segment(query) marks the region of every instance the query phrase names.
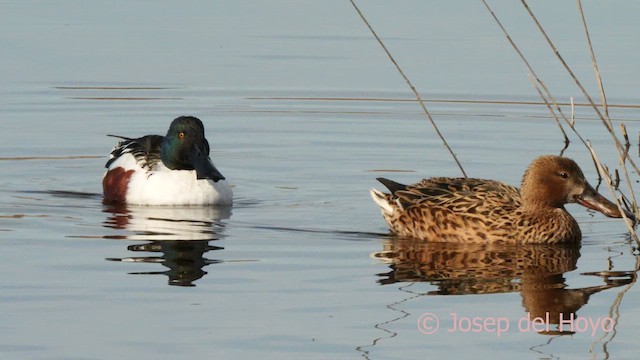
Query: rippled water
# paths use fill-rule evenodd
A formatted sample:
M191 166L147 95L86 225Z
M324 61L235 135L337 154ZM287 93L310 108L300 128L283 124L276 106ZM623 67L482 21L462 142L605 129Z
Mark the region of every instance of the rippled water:
M160 7L136 28L136 20L98 1L95 9L76 9L68 2L49 12L42 8L23 20L32 32L15 20L29 11L21 2L11 3L0 13L16 15L7 23L25 31L8 36L16 54L1 61L5 69L30 58L35 74L12 74L10 84L1 86L0 203L1 282L0 357L9 359L216 358L368 358L372 359L459 358L635 358L639 294L635 281L637 250L623 223L570 204L568 208L582 226L582 246L463 246L430 244L391 237L368 192L379 175L409 183L431 175L460 176L457 168L395 73L371 70L389 68L349 8L335 2L303 6L283 1L249 10L229 5L214 14L216 25L205 25L197 7ZM108 154L115 141L106 134L133 136L164 133L173 118L189 113L203 119L216 166L233 184L236 201L232 208L163 208L106 206L101 203L101 180ZM560 133L533 92L507 91L504 83L493 89L472 80L468 94L461 91L465 82L450 71L451 87L437 81L427 104L468 174L518 184L527 163L540 154L559 154L564 145ZM183 45L181 35L221 24L255 24L226 35L216 30L209 41L222 49L209 69L199 56L193 63L179 56L205 36L200 34ZM600 123L585 106L577 109L577 122L582 135L593 143L604 161L615 166L617 155ZM299 13L334 14L357 34L350 37L333 28L324 30L317 16L301 35L293 30L304 20L260 21L262 12L274 17L281 8ZM638 94L612 93L612 118L625 122L635 143ZM408 66L428 70L419 60L436 56L420 47L432 38L422 34L412 39L401 25L395 44L411 43L415 58ZM573 141L564 154L578 160L592 184L597 180L586 149L571 135ZM487 46L506 46L492 23L474 18L470 24L494 35L484 40ZM112 64L107 56L70 57L77 46L112 52ZM145 38L150 52L160 53L163 42L179 47L164 58L142 57ZM178 11L193 23L168 26L160 20ZM381 27L383 3L377 2L366 9ZM28 55L27 45L46 51L52 64ZM332 47L323 54L306 52L303 44ZM121 19L123 27L111 29L105 12ZM379 59L356 72L360 56ZM44 40L56 34L61 36L57 50ZM399 8L397 16L418 22L413 14ZM577 318L573 331L559 316ZM78 17L53 11L67 8L81 12ZM428 87L428 75L416 75L418 81ZM549 316L548 328L533 321ZM110 46L91 43L91 34ZM132 79L117 74L125 67ZM453 36L470 36L460 28ZM177 68L186 78L178 81ZM168 71L166 80L157 71Z

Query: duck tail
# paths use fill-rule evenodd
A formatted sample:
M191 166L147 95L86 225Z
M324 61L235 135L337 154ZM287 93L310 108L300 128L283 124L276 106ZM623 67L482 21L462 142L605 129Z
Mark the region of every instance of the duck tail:
M402 184L385 178L380 177L375 179L379 181L379 182L383 184L392 194L394 194L398 191L405 190L407 186L407 185Z
M389 202L389 198L387 194L385 194L378 190L374 188L373 187L370 191L371 196L373 200L381 209L385 214L392 214L394 211L393 207Z
M127 141L130 140L133 140L133 138L126 137L118 135L108 134L105 136L117 138Z

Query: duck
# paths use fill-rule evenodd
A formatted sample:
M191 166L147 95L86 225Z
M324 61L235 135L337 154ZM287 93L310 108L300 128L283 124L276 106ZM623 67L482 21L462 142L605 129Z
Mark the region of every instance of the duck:
M165 136L155 135L148 135L138 138L109 135L122 139L113 149L105 166L107 170L104 174L102 182L104 203L159 206L200 206L204 205L227 206L233 205L233 193L231 187L219 170L215 167L209 155L210 151L209 143L205 137L204 125L200 119L192 116L181 116L172 121Z
M565 204L576 203L614 218L622 218L622 213L616 205L601 195L587 182L581 169L574 160L562 156L544 155L533 160L524 173L520 189L499 181L474 178L456 178L438 177L428 178L414 184L406 185L383 178L377 178L391 193L384 193L374 188L370 192L372 198L379 207L392 233L402 237L409 237L438 242L477 243L508 243L543 244L580 243L582 235L578 223L565 208ZM635 221L633 214L625 211L625 215Z

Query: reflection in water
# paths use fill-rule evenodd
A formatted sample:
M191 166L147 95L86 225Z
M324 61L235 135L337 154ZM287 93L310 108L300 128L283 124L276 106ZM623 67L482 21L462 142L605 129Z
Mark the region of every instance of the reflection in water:
M522 294L522 305L532 318L539 317L549 320L548 324L559 325L560 314L564 320L576 316L576 312L587 303L591 295L600 291L629 283L631 279L627 277L607 279L603 285L568 290L564 274L575 269L580 254L578 245L539 245L465 244L433 243L411 239L386 239L383 245L383 251L375 253L371 256L389 264L391 271L379 275L378 283L385 285L400 282L429 282L438 288L423 295L452 295L504 293L518 291ZM551 330L540 333L547 334L570 333Z
M497 294L498 293L520 292L522 297L522 305L532 319L538 317L548 320L544 330L538 333L548 335L560 335L571 334L566 326L560 331L559 321L562 314L562 319L577 318L576 312L587 303L591 295L603 290L635 282L635 273L606 275L602 275L605 284L569 290L565 281L564 273L574 270L580 255L580 245L540 245L464 244L432 243L421 240L394 237L383 241L383 250L372 254L371 256L389 265L390 271L378 274L377 282L382 285L404 283L398 289L408 294L407 298L385 306L399 314L392 319L374 326L378 329L385 331L388 335L373 340L370 345L357 347L364 358L369 358L369 350L364 349L374 347L382 338L394 338L398 334L389 330L384 326L412 315L398 308L398 305L422 296L437 295ZM425 293L415 292L410 289L415 283L426 282L436 286L435 290Z
M145 263L159 263L169 269L165 271L157 271L135 272L130 274L155 275L159 274L169 276L168 285L187 286L196 286L192 283L208 273L202 269L206 266L221 262L220 260L206 259L205 254L210 251L222 250L222 247L210 245L210 242L221 238L224 227L223 219L228 219L231 215L231 208L203 207L146 207L119 205L115 206L105 206L105 212L110 214L103 225L108 228L127 230L128 234L109 237L114 239L145 240L146 242L127 246L128 250L137 253L151 253L156 255L106 259L112 261L138 262Z

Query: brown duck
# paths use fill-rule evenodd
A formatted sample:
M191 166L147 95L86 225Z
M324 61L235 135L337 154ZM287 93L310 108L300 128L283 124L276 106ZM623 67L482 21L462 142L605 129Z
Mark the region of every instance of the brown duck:
M373 200L380 206L384 218L396 235L425 239L432 241L455 242L533 243L550 244L580 242L581 232L577 222L563 207L568 203L576 203L600 212L609 217L622 217L617 206L596 192L586 180L579 166L571 159L558 156L541 156L533 161L525 172L520 189L497 181L471 178L449 178L439 177L426 179L411 185L405 185L383 178L377 179L390 190L391 194L383 193L375 189L370 190Z

